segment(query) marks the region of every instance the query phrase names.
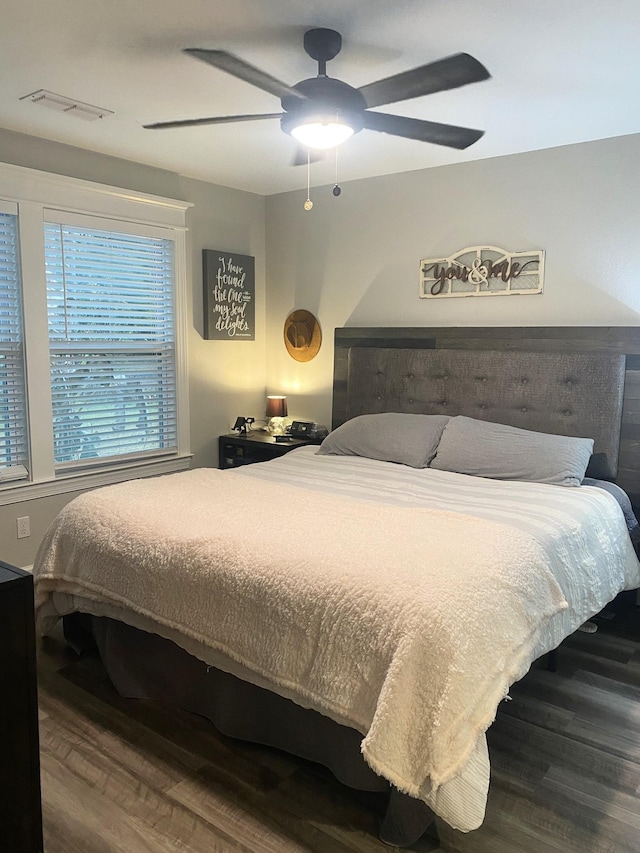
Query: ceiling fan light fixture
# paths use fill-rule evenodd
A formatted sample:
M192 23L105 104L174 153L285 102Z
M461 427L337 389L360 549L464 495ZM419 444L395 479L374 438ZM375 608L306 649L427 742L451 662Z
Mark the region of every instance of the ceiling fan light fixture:
M350 125L334 121L322 122L317 121L298 125L290 130L291 135L308 148L323 149L328 149L336 147L353 135L354 131Z
M342 110L338 113L306 113L299 111L284 115L281 120L282 129L291 135L307 148L320 149L324 150L334 148L362 129L362 116Z

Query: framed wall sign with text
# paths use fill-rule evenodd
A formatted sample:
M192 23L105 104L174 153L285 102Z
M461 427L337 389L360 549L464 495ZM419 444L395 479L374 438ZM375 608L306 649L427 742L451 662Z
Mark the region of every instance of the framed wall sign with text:
M204 315L204 338L208 340L255 340L255 257L215 250L203 249Z
M514 252L493 246L472 246L463 249L448 257L424 259L420 260L420 298L444 298L451 297L541 294L543 290L544 270L544 252L540 250Z

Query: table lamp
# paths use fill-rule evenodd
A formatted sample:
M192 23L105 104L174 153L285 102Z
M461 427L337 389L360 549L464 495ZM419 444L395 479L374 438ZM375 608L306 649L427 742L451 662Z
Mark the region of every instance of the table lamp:
M268 420L267 429L273 435L283 435L285 430L284 419L287 415L287 407L286 396L272 395L268 395L266 405L266 415Z

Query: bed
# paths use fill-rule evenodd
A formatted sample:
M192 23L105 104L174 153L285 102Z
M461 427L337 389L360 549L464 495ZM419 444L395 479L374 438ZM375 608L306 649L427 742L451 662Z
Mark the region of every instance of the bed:
M351 330L336 339L333 430L320 448L302 447L277 460L230 471L203 469L103 488L77 498L62 511L43 540L34 568L38 625L44 633L63 616L72 643L88 624L113 682L124 695L169 700L210 718L224 733L278 746L327 764L342 782L364 789L391 791L380 837L393 843L412 844L436 814L456 828L469 832L482 823L490 775L485 733L511 684L523 676L534 660L552 649L623 590L640 587L640 570L632 542L636 524L624 493L616 486L628 364L625 353L564 345L549 352L441 347L425 331Z

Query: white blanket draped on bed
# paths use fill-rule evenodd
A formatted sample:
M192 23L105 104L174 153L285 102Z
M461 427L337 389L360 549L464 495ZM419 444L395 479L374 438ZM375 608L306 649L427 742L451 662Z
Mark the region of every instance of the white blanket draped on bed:
M363 732L362 753L372 768L403 791L423 799L450 824L464 830L476 828L483 819L489 772L484 735L510 685L524 674L535 657L550 648L624 588L638 586L638 566L616 500L596 489L496 483L468 477L362 460L344 460L296 451L278 461L236 471L202 469L102 488L78 497L60 513L41 546L34 570L38 621L46 632L61 614L77 609L115 618L168 637L209 663L249 673L251 680ZM473 494L454 511L442 496L448 482L453 490L470 480ZM532 505L531 515L518 520L519 502ZM563 521L545 507L557 501Z

